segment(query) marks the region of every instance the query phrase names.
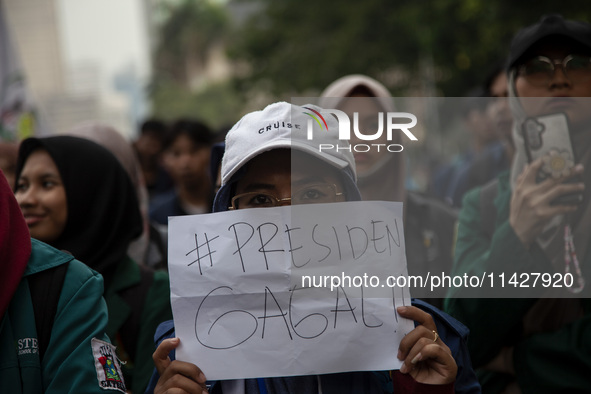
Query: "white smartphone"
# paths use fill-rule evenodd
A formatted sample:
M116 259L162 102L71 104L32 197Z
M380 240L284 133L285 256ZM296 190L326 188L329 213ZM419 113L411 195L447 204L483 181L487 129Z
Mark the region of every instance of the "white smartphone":
M568 173L577 163L570 137L568 119L564 113L559 113L537 117L531 117L525 120L522 124L521 130L525 143L526 152L530 163L538 158L542 158L543 164L537 175L537 183L541 182L548 178L552 177L557 178ZM577 193L566 194L555 199L551 204L563 204L567 205L578 204L582 202L583 196L582 192L575 192ZM581 177L577 176L569 179L565 183L574 183L581 182Z

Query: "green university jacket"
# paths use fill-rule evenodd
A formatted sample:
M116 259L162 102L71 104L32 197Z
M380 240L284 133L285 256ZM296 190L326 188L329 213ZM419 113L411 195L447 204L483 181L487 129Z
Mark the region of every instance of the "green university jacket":
M154 369L152 355L155 349L154 342L154 335L157 327L161 322L172 319L172 313L170 303L170 288L168 274L163 271L154 271L149 287L145 293L137 290L142 277L139 266L131 258L127 257L118 264L111 286L104 291L109 315L109 320L106 331L108 335L117 346L119 355L125 363L122 367L127 387L135 393L144 393ZM137 327L133 328L133 336L136 340L135 347L135 357L131 358L127 355L121 339L121 329L131 315L133 306L124 300L123 295L125 291L131 291L133 302L140 311L136 311L139 317ZM141 301L136 298L142 296Z
M514 347L513 363L516 374L516 381L523 393L588 392L591 388L591 300L587 298L581 301L585 313L577 320L556 330L538 333L526 336L522 335L522 324L524 316L537 300L520 298L453 298L458 292L452 289L445 303L445 310L470 328L469 348L474 366L479 367L485 365L498 354L503 346ZM481 188L474 189L465 196L460 216L455 252L454 275L481 275L486 272L529 272L552 271L551 263L537 244L527 250L518 238L509 223L509 207L511 195L508 172L499 175L497 193L494 199L496 214L492 239L487 235L482 222L482 212L480 194ZM591 270L591 256L588 252L581 260L583 275L589 278ZM487 391L485 382L481 381L484 392L498 392L501 387ZM503 377L496 376L495 383L503 382ZM505 383L513 379L505 375ZM588 279L587 288L591 285Z
M0 392L13 394L64 393L109 393L124 392L125 388L119 363L114 354L114 348L108 341L105 331L107 323L107 311L105 302L102 296L103 282L100 275L69 255L33 239L32 244L32 252L24 275L7 311L0 322ZM42 361L39 360L39 352L34 314L27 278L34 274L67 263L68 265L60 295L49 342Z

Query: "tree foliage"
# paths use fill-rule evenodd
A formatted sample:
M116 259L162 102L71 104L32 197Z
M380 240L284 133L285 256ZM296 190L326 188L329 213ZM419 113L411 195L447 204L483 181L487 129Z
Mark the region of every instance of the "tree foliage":
M222 82L209 85L204 89L194 92L171 81L165 82L161 81L156 89L152 90L153 107L152 116L168 121L173 121L179 118L197 118L215 129L226 127L237 121L241 115L244 105L241 95L237 94L232 84L228 82Z
M166 17L159 29L157 46L153 55L154 72L149 89L152 105L152 115L167 120L173 120L183 117L197 118L216 128L237 120L237 115L228 117L228 114L239 114L242 107L240 97L236 94L231 81L201 84L200 88L195 88L193 81L198 78L204 67L210 50L226 40L229 27L229 20L225 7L207 0L183 0L175 6L164 3Z
M232 40L231 53L235 59L246 60L252 67L252 73L239 81L246 87L256 86L264 81L271 86L274 93L319 91L340 76L352 73L362 73L382 79L395 92L403 92L423 83L430 64L439 94L449 96L462 95L469 88L481 82L492 63L505 56L511 38L520 27L534 23L545 13L560 13L569 18L587 20L591 14L591 2L571 0L499 0L491 1L469 0L363 0L325 0L321 2L310 0L255 0L264 7L238 30ZM392 79L387 76L396 72L404 77Z
M189 83L191 69L201 63L212 46L225 38L225 33L228 28L228 20L225 11L222 7L205 0L183 0L180 4L167 10L168 16L159 30L159 37L154 58L154 62L156 70L155 74L157 78L168 78L180 83Z
M168 16L162 23L154 56L154 74L150 90L155 113L168 119L192 115L213 121L215 125L232 123L257 96L268 99L318 95L330 82L346 74L359 73L370 75L385 83L394 95L432 94L446 96L460 96L482 82L492 65L506 55L510 39L520 27L534 23L545 13L560 13L569 18L589 21L591 14L591 1L571 0L405 0L232 0L227 4L208 0L181 0L166 10ZM233 81L204 85L198 90L191 81L210 48L220 42L224 42L234 63L248 66L238 68L243 71ZM244 23L229 18L236 4L254 11ZM425 92L416 89L424 86L436 88Z

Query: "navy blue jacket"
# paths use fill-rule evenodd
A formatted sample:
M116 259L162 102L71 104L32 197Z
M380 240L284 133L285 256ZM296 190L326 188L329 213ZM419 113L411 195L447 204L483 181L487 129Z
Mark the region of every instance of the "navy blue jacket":
M468 328L454 318L429 304L417 299L413 299L411 304L431 314L437 327L438 334L450 349L458 367L455 385L455 393L472 394L480 393L481 389L472 366L466 342L469 332ZM372 394L392 393L392 384L387 373L381 372L358 372L335 374L321 375L323 394L339 393ZM165 339L175 337L173 321L167 321L159 325L155 335L155 341L158 345ZM155 369L145 394L152 394L159 378L158 374ZM221 385L214 382L207 382L212 385L211 394L222 393ZM175 360L174 349L170 355L170 359ZM271 378L264 381L275 379Z

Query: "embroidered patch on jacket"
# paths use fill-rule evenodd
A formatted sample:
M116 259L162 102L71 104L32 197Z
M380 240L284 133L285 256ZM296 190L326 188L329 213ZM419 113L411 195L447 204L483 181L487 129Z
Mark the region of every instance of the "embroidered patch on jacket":
M112 344L93 338L91 342L92 349L99 386L104 389L119 391L125 393L126 390L120 363L116 355L115 348Z

